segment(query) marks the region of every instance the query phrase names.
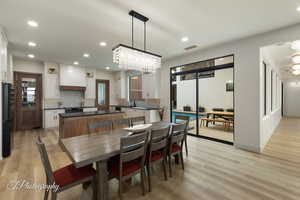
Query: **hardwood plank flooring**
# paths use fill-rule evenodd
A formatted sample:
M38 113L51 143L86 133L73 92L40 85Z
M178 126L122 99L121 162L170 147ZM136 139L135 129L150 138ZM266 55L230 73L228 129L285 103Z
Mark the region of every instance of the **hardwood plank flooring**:
M299 157L300 147L300 119L283 119L270 141L265 150L262 154L258 154L236 149L232 146L213 142L193 137L188 137L189 151L189 156L185 158L185 171L181 170L180 166L175 168L173 177L164 182L160 167L154 167L152 192L142 196L138 177L134 178L131 183L125 183L123 199L151 200L149 199L162 200L204 199L211 200L269 200L273 199L284 200L295 200L300 199L300 161ZM62 151L57 143L58 134L58 130L53 129L51 130L35 130L15 133L15 145L13 153L11 157L0 162L0 199L11 200L28 199L38 200L43 199L43 192L30 190L16 191L7 189L7 184L15 180L24 179L37 183L45 183L45 177L43 169L37 149L35 145L35 137L40 134L45 142L50 158L53 169L59 168L71 163L66 154ZM83 191L81 187L76 187L59 194L58 198L61 200L74 200L80 199ZM110 181L110 193L111 199L115 200L119 199L117 193L118 188L117 181Z

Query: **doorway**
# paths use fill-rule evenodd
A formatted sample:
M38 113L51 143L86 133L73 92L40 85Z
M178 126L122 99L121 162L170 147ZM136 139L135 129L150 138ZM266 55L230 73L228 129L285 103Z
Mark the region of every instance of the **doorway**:
M30 130L36 128L41 128L43 119L42 118L42 74L31 73L19 72L14 72L14 84L16 93L15 104L16 108L15 113L15 130L19 131L20 130Z
M109 80L103 80L97 79L96 82L96 105L99 111L100 110L109 110L110 100L110 84Z

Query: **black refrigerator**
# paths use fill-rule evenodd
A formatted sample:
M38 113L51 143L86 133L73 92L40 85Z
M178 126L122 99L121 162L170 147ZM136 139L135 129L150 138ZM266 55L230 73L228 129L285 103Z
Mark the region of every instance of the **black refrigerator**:
M13 122L13 101L14 103L13 96L13 91L12 84L8 83L2 83L2 153L4 158L10 156L12 148L13 142L13 136L12 132Z

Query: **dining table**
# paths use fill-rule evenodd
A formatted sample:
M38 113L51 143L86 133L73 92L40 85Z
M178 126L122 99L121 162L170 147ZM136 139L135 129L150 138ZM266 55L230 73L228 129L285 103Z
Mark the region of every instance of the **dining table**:
M227 119L225 120L232 119L233 122L234 118L234 112L217 111L216 111L212 111L205 113L207 114L207 118L210 118L211 115L213 119L220 118ZM206 126L208 127L208 122L207 120ZM215 124L215 122L212 123Z
M83 167L95 163L96 165L97 191L97 200L109 200L109 194L108 173L107 164L109 159L120 154L120 141L121 137L125 137L130 135L133 133L125 129L115 129L110 131L98 133L89 134L62 139L58 140L61 147L67 154L77 169L78 168ZM172 123L166 122L154 122L149 129L158 129L170 126L172 125Z

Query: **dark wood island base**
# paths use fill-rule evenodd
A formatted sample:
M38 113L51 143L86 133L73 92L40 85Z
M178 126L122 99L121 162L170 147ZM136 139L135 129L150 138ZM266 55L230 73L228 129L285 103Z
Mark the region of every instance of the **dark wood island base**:
M124 113L122 112L110 111L97 111L93 112L73 113L66 113L60 114L59 125L59 137L60 139L83 135L87 134L89 133L88 128L88 124L92 122L98 122L102 121L119 119L124 118Z

